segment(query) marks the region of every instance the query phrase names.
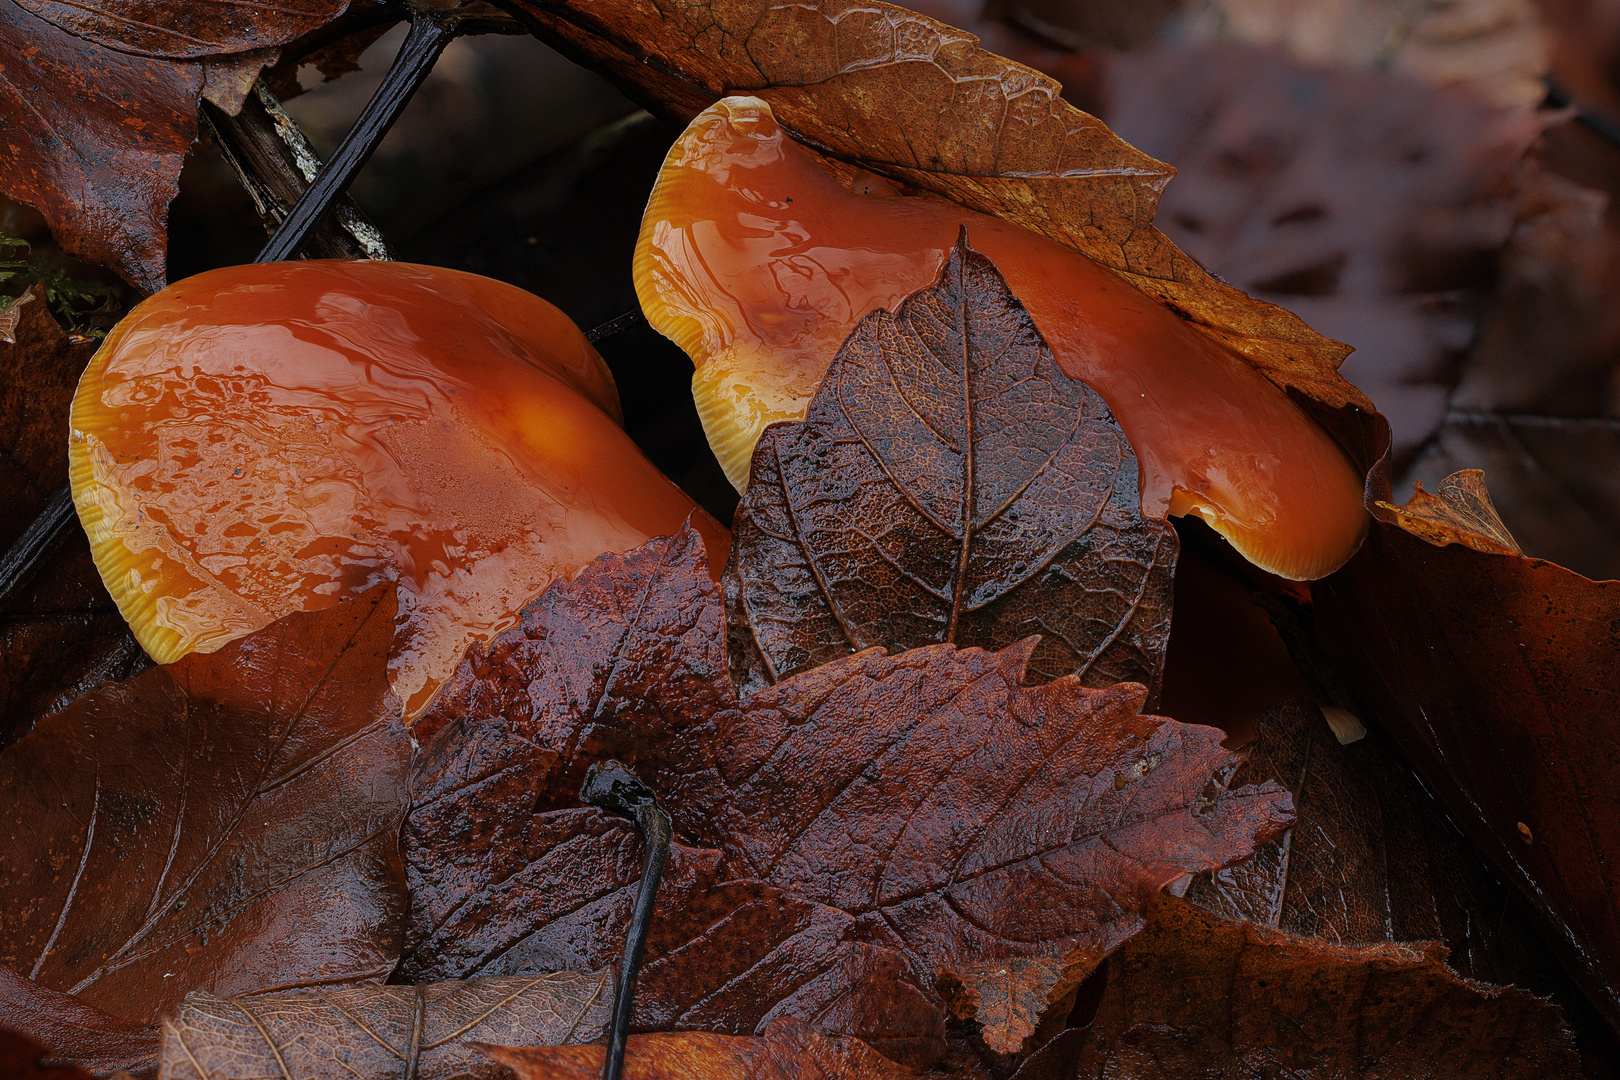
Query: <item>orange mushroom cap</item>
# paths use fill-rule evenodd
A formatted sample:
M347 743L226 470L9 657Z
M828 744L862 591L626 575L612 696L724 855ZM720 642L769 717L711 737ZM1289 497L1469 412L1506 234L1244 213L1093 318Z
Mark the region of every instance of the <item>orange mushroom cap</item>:
M1367 529L1360 478L1337 444L1274 385L1239 356L1190 326L1108 269L1066 246L931 195L906 193L883 179L861 173L853 190L838 179L820 157L786 137L763 99L733 96L701 113L671 149L649 202L633 265L638 294L650 323L686 350L695 363L694 396L712 447L735 486L745 486L752 449L765 424L802 417L829 363L857 321L880 306L892 310L906 296L933 281L964 224L971 245L995 261L1069 375L1086 381L1106 399L1140 459L1142 510L1146 516L1197 514L1254 563L1284 577L1303 581L1327 575L1352 556Z
M82 377L72 408L70 451L72 493L102 577L141 645L160 664L216 648L291 612L328 607L382 580L398 581L400 611L390 668L392 684L412 717L422 710L473 639L486 639L516 622L522 605L559 575L569 574L603 552L629 549L694 517L716 566L723 564L729 534L652 466L616 422L620 410L611 374L579 330L555 307L513 286L453 270L386 262L307 261L230 267L188 278L143 301L110 335Z

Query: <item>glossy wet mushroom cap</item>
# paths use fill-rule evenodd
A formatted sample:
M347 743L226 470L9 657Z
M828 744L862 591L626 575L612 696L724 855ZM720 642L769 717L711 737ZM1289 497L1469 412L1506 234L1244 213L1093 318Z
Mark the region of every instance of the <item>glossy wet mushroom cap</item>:
M785 135L764 100L734 96L700 113L670 151L649 202L633 266L638 293L650 323L685 349L695 364L694 396L712 447L735 486L745 486L751 450L766 423L801 418L828 364L859 318L880 307L892 310L906 296L932 282L963 225L971 245L991 258L1030 312L1064 372L1087 382L1105 398L1139 457L1143 514L1198 514L1261 568L1297 580L1325 576L1353 555L1366 530L1359 475L1331 437L1248 363L1088 257L1046 238L931 195L908 193L870 173L836 175L827 161Z
M410 716L420 712L470 643L512 625L521 606L558 575L570 574L600 553L627 549L677 529L692 514L719 567L728 534L650 464L620 427L612 375L574 325L553 306L512 286L452 270L387 262L304 261L225 268L178 282L139 305L109 336L82 378L72 409L70 455L73 495L103 578L141 645L160 663L219 646L290 612L328 607L382 580L398 581L401 606L390 677Z

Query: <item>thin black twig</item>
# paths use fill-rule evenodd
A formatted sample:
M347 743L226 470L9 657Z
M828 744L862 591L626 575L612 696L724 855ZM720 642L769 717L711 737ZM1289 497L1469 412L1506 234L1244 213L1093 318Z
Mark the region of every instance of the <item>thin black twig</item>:
M460 31L455 17L420 9L414 12L407 37L388 72L335 153L257 257L258 262L279 261L295 258L312 231L330 212L426 78L441 52Z
M63 486L28 528L0 558L0 611L7 609L13 598L37 573L60 538L65 535L70 524L76 520L70 489Z
M622 1080L625 1050L633 1008L635 986L651 922L657 890L671 849L672 829L668 815L659 807L655 793L616 760L592 765L580 792L581 801L632 818L642 833L646 847L640 883L622 957L607 1053L602 1080Z
M631 329L646 321L640 311L630 311L615 317L597 326L585 334L586 340L593 344Z

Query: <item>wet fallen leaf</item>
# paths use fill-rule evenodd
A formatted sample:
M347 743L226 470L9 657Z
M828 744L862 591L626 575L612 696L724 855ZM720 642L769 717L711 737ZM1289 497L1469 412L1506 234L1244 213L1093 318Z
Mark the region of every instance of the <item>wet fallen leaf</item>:
M1461 91L1444 91L1385 72L1320 69L1263 49L1232 45L1144 50L1108 58L1105 117L1121 136L1179 168L1160 205L1159 226L1201 264L1252 294L1283 305L1321 332L1341 338L1356 349L1340 369L1390 419L1398 462L1408 460L1441 423L1459 362L1471 343L1489 292L1495 254L1511 230L1517 163L1541 126L1528 112L1503 114Z
M109 679L125 679L145 665L146 660L101 582L83 535L77 532L58 546L0 614L0 747L19 739L40 715L54 711L91 687ZM94 350L92 343L71 341L48 311L42 290L37 286L0 310L0 369L9 374L0 385L0 503L10 508L0 525L0 552L8 548L67 483L66 443L62 437L78 376Z
M397 842L409 743L385 675L395 604L386 586L320 614L291 616L248 638L88 694L0 754L0 900L9 914L0 927L0 963L119 1017L152 1020L193 988L233 994L379 978L394 966L405 902Z
M1620 767L1620 736L1613 721L1620 709L1620 582L1594 582L1548 562L1469 546L1473 530L1437 544L1446 527L1428 512L1422 537L1402 527L1402 513L1379 502L1370 540L1346 569L1315 590L1321 642L1373 717L1385 726L1468 838L1525 897L1544 921L1549 940L1613 1026L1620 1026L1620 895L1604 868L1620 841L1620 805L1612 797L1612 781ZM1456 489L1442 485L1439 498L1454 502ZM1477 511L1477 501L1458 505L1458 513Z
M1024 226L1083 251L1245 356L1279 385L1296 387L1335 408L1371 409L1362 394L1335 373L1347 350L1313 331L1288 313L1216 281L1151 226L1155 207L1173 171L1118 139L1100 122L1064 102L1053 80L978 47L973 36L890 4L839 0L761 8L750 0L722 0L699 7L617 0L549 3L515 0L508 9L544 39L603 70L628 93L685 122L726 94L752 94L768 100L776 117L794 137L841 159Z
M122 1069L139 1080L155 1073L159 1036L154 1025L121 1019L90 1006L79 999L28 980L9 969L0 966L0 1029L21 1034L49 1049L52 1059L70 1060L96 1075L106 1075ZM14 1076L0 1065L0 1076Z
M302 1080L389 1080L402 1075L423 1080L459 1080L489 1071L476 1042L569 1044L593 1041L603 1037L614 1005L613 971L591 973L562 972L410 986L362 986L329 991L313 990L224 999L202 992L188 994L174 1015L163 1020L159 1080L214 1080L221 1077L281 1077Z
M1173 897L1155 899L1148 927L1109 960L1108 984L1095 1017L1085 1029L1066 1032L1041 1054L1067 1061L1071 1076L1132 1080L1285 1075L1303 1080L1388 1077L1519 1078L1579 1076L1578 1064L1557 1009L1524 990L1483 986L1458 977L1443 963L1444 949L1384 944L1357 947L1328 944L1245 923L1224 923ZM1057 1075L1037 1072L1033 1057L1022 1076Z
M745 693L863 648L881 646L893 651L940 642L994 648L1040 633L1030 672L1036 682L1074 673L1089 687L1139 681L1156 693L1169 629L1177 534L1167 522L1140 516L1136 458L1100 396L1059 368L1031 320L990 260L967 246L968 237L950 254L937 283L908 297L895 313L875 311L856 326L837 354L802 423L772 425L755 450L749 486L738 511L724 582L735 679Z
M10 3L0 6L0 54L8 57L0 76L0 119L7 131L8 154L0 155L0 191L41 211L62 248L86 261L114 268L138 288L155 291L165 280L167 206L177 192L181 162L197 132L196 109L204 78L202 66L133 56L78 39Z
M629 823L587 808L534 814L522 772L508 771L459 790L424 789L402 837L413 906L401 975L421 979L545 970L592 971L619 961L641 871L641 842ZM725 880L718 852L676 846L661 887L635 1001L634 1030L700 1030L751 1035L774 1017L788 1016L868 1039L894 1058L928 1064L941 1053L945 1019L939 1002L912 978L902 957L888 949L846 939L853 921L847 913L801 899L756 881ZM454 727L443 732L430 750L446 760L465 745Z
M231 0L194 0L180 5L159 0L97 0L93 4L61 0L15 0L20 6L68 33L121 52L140 56L184 59L258 50L283 44L332 20L348 6L348 0L277 0L273 3Z
M1146 691L1130 684L1098 692L1067 676L1037 688L1022 687L1034 639L995 654L936 645L890 657L871 649L715 707L726 665L716 596L690 530L627 555L603 557L562 590L565 596L611 596L616 590L601 577L625 574L633 597L679 596L688 604L672 612L614 602L614 617L540 597L519 629L495 639L488 655L542 659L579 649L602 693L559 695L549 668L469 656L449 686L446 700L474 702L488 720L469 728L466 744L433 768L467 807L483 785L512 784L501 813L513 818L561 796L547 776L576 769L589 739L596 755L624 757L665 797L680 833L726 852L728 871L854 916L852 930L909 955L928 982L945 975L964 987L957 1007L983 1024L986 1041L1002 1052L1016 1051L1043 1012L1140 925L1136 909L1152 891L1185 874L1239 860L1287 824L1289 800L1275 785L1230 791L1221 781L1237 759L1219 747L1220 732L1138 714ZM463 813L434 801L448 844L491 833L494 812ZM664 707L659 682L673 679L673 701L687 701L694 677L710 697L697 712ZM522 868L515 844L493 844L496 881ZM646 642L647 650L613 653L605 666L592 640ZM687 632L678 651L660 628L677 613ZM423 785L415 801L427 804L434 789Z
M1385 502L1382 506L1405 531L1437 544L1460 543L1482 552L1519 555L1523 553L1496 511L1484 483L1482 470L1465 470L1441 480L1438 492L1434 495L1417 486L1406 505L1396 506Z
M904 1080L919 1074L886 1059L855 1039L818 1032L800 1021L785 1019L772 1022L758 1037L732 1037L703 1033L637 1035L627 1041L625 1072L627 1080ZM483 1051L494 1061L512 1070L519 1080L593 1080L602 1075L604 1049L600 1047L485 1046Z

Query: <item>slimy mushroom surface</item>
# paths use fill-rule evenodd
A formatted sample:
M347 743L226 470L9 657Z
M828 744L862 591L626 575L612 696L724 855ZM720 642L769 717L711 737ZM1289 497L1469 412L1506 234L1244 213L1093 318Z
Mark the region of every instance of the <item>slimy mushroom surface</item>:
M160 664L216 648L293 611L326 608L386 579L399 583L400 614L389 673L409 716L421 712L473 639L486 639L515 622L522 605L558 576L570 574L602 552L626 550L695 518L717 566L724 562L727 533L649 463L619 426L617 393L606 366L566 315L521 289L458 271L388 262L303 261L224 268L178 282L139 305L109 336L81 379L71 415L70 455L73 495L103 578L140 643Z
M650 323L681 346L695 362L694 396L711 445L735 486L745 486L752 449L765 424L802 418L826 368L855 323L878 307L893 310L904 297L934 281L962 225L972 246L992 258L1033 318L1065 372L1090 384L1108 403L1140 459L1142 511L1146 516L1193 514L1203 518L1250 560L1268 571L1300 581L1325 576L1353 555L1366 529L1360 478L1337 444L1278 388L1236 354L1193 328L1106 268L1068 247L932 195L906 192L882 178L862 173L847 187L817 155L787 137L762 99L734 96L712 106L694 120L667 156L646 213L633 267L638 293Z

